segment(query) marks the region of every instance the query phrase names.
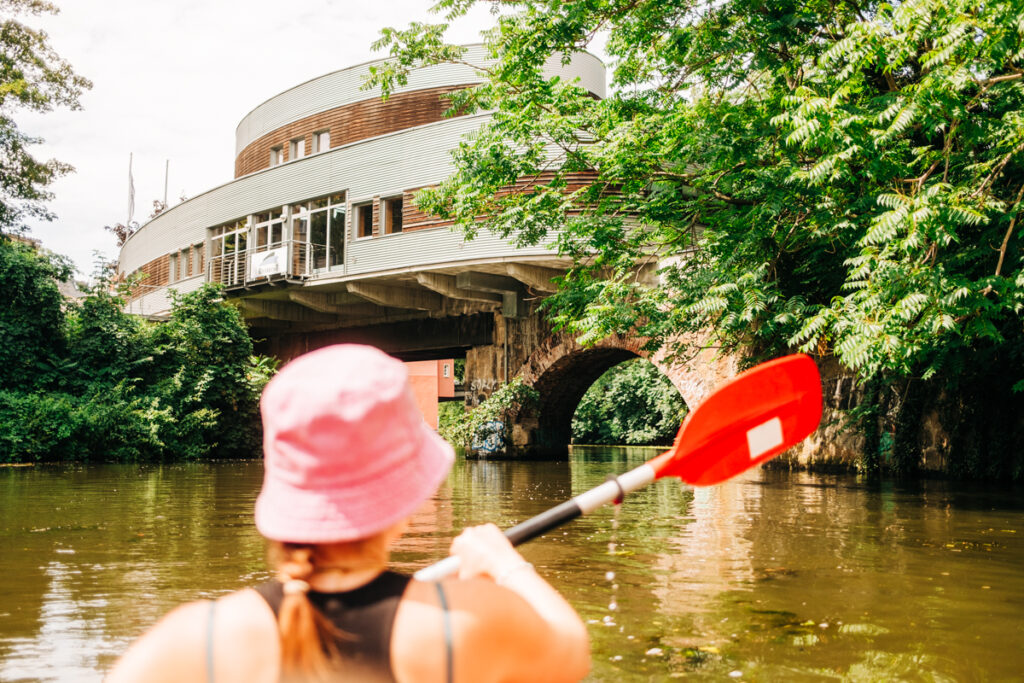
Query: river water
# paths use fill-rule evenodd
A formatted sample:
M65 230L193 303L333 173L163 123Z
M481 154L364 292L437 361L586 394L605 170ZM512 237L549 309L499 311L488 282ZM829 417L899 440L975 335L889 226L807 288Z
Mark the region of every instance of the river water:
M674 679L772 681L997 681L1022 680L1024 669L1024 496L1021 491L997 491L929 481L905 488L889 483L873 487L856 478L755 471L717 487L696 490L665 479L629 497L620 509L604 508L522 548L525 556L571 599L589 625L593 649L591 681L661 681ZM263 543L251 524L251 509L263 474L258 461L205 465L48 467L0 467L0 681L97 681L132 639L178 602L218 595L267 578ZM413 570L443 556L454 529L489 520L508 527L651 457L655 450L576 448L567 462L458 462L436 497L419 512L393 558L400 569Z

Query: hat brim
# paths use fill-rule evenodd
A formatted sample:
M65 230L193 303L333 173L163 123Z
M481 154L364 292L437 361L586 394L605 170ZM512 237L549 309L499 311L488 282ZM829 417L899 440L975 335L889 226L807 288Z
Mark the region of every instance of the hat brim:
M357 488L348 488L330 493L316 492L296 487L278 477L265 476L263 487L255 505L255 522L260 533L268 539L282 542L319 544L350 541L373 536L412 514L426 500L434 494L450 470L454 459L454 450L432 429L422 422L421 443L414 456L405 459L379 476Z

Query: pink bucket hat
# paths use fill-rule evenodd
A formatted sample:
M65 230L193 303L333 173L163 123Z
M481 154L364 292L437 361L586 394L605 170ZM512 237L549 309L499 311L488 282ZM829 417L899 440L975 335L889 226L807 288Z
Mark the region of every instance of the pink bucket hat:
M255 520L259 533L272 540L299 543L328 543L367 538L409 515L438 488L453 463L453 449L424 422L411 393L404 364L373 347L357 345L335 345L309 353L287 364L267 385L260 400L264 432L265 475L262 489L256 503Z

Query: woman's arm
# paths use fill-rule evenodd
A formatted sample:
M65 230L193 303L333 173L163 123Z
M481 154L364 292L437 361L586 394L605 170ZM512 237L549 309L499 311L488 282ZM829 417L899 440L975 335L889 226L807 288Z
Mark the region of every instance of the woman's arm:
M510 679L577 681L584 677L590 668L589 637L585 626L573 607L519 554L494 524L468 528L453 541L451 553L461 558L460 579L488 578L504 590L496 591L492 585L485 599L481 599L476 609L498 634L496 641L508 651L522 650L512 659L522 670Z

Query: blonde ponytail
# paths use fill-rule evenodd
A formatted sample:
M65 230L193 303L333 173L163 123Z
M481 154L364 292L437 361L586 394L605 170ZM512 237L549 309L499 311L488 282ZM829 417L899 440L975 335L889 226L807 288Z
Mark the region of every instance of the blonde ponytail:
M297 544L275 543L272 547L272 554L278 555L278 578L284 585L284 596L279 609L278 620L282 658L282 676L284 680L323 680L333 671L337 671L339 655L334 639L343 636L325 617L316 610L308 598L309 580L315 571L315 546Z

